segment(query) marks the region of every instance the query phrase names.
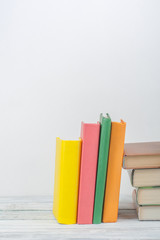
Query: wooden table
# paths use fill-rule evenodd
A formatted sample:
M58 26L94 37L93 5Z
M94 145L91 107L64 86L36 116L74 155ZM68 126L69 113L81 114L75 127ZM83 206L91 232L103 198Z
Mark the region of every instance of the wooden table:
M0 197L0 240L13 239L30 240L35 239L37 240L66 239L121 239L125 240L134 239L151 239L151 240L155 239L160 240L160 221L138 221L135 209L133 209L131 205L127 205L130 207L124 207L128 204L120 204L119 217L117 223L104 223L96 225L95 224L89 225L66 225L58 224L55 219L52 213L52 197ZM125 208L131 208L129 209L123 209Z

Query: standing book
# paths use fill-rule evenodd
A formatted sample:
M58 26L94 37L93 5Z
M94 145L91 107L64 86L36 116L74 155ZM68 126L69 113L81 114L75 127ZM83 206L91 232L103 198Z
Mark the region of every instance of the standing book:
M79 182L80 159L81 149L81 139L73 141L71 140L62 140L58 137L56 140L56 150L55 169L54 190L53 209L53 213L58 222L64 224L72 224L76 223L77 215L78 188Z
M99 222L100 224L102 219L102 215L104 196L105 186L106 178L107 166L108 160L109 146L110 140L111 124L111 120L109 115L107 113L104 117L101 113L100 117L100 121L101 127L100 137L99 152L98 158L97 175L96 182L95 199L94 204L93 223L98 224Z
M122 163L124 148L125 133L126 125L126 124L122 119L121 122L112 122L111 127L110 147L109 152L108 168L107 173L106 182L105 197L104 201L103 218L103 222L115 222L117 221L118 211L119 197L120 187L121 175Z
M82 147L81 156L81 163L80 174L79 191L78 206L77 223L80 224L92 224L93 214L94 201L95 189L96 175L97 165L98 151L99 145L100 123L95 124L83 123L82 121L81 130Z

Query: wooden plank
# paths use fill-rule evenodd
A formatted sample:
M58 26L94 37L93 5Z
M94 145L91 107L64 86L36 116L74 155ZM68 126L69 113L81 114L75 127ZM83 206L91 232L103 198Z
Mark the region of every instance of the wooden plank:
M30 211L0 211L0 220L53 220L54 218L52 211L43 211L43 210L41 211L37 210L38 211L32 211L28 210Z
M53 196L29 196L25 197L22 196L18 197L0 197L0 211L6 210L10 211L8 210L27 210L25 211L34 210L48 210L46 211L52 210L53 204ZM120 197L119 209L133 209L135 208L132 202L132 197L128 195L126 195Z
M0 211L0 220L53 220L55 223L56 221L52 212L53 211L43 211L45 210L39 211L40 210L32 211L24 211L20 210L22 211ZM124 219L137 219L137 216L135 211L133 210L119 210L119 220ZM89 226L87 225L81 225L84 226Z
M108 223L85 225L80 225L76 224L72 225L68 225L58 224L54 217L52 213L52 197L34 197L16 197L10 198L8 197L0 198L0 240L8 240L10 239L15 240L19 239L24 240L31 240L35 239L39 240L46 239L48 240L55 239L114 239L127 240L134 239L143 239L147 240L160 239L160 221L138 221L136 211L132 209L120 209L119 212L118 222L114 223ZM124 204L125 208L128 205ZM128 200L126 197L126 203Z
M0 200L0 211L9 210L13 211L18 210L24 210L28 211L29 210L48 210L46 211L52 210L53 202L53 197L51 196L32 196L26 197L1 197Z
M90 239L149 239L159 239L160 233L160 222L139 222L136 218L128 220L120 218L117 223L113 223L93 225L77 225L79 224L71 225L66 225L58 224L53 220L40 220L42 221L36 220L16 220L0 221L0 239L44 239L85 239L83 238Z

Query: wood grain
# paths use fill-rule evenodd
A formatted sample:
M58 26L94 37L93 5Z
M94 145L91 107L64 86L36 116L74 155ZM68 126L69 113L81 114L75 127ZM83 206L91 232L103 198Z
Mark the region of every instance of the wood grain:
M118 223L104 223L96 225L95 224L89 225L80 225L76 224L72 225L68 225L58 224L55 219L52 213L52 197L14 197L6 198L2 197L4 198L0 198L0 240L12 239L15 240L19 239L24 240L28 239L31 240L35 239L37 240L66 239L123 239L143 239L147 240L152 239L160 240L160 222L158 221L153 222L149 221L142 222L138 221L135 209L120 209L119 212ZM127 204L125 204L126 208L128 208ZM129 203L129 207L131 206Z

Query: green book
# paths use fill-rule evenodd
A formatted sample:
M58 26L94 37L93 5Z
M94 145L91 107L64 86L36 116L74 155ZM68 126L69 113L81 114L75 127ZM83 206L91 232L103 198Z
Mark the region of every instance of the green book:
M105 189L106 175L107 171L108 157L110 140L111 124L111 119L108 113L104 117L101 113L100 117L101 131L100 135L99 152L98 158L97 173L96 183L95 196L94 206L93 219L93 224L96 224L101 223L102 217L103 205Z

